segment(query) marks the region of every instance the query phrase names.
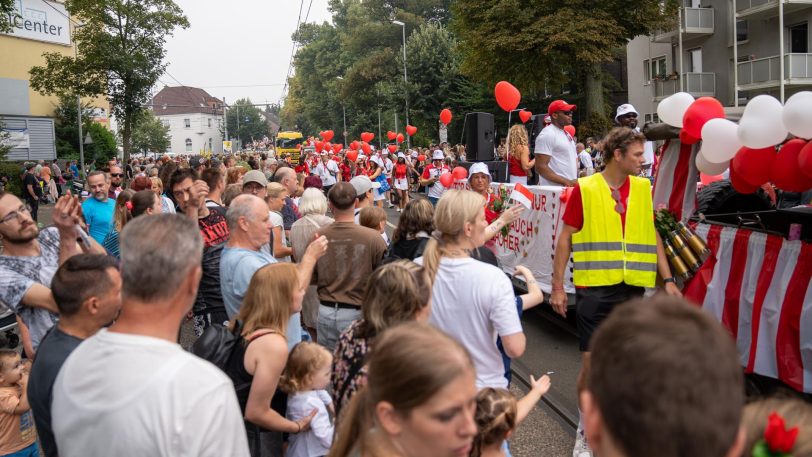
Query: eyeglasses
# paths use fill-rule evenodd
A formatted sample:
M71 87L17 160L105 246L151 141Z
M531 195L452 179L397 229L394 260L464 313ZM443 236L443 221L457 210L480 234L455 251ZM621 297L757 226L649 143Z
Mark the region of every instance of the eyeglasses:
M30 206L27 204L23 204L15 211L10 212L0 220L0 224L7 223L15 219L19 219L20 215L29 214L31 210Z
M124 174L122 173L111 173L111 177L119 177L119 178L124 176Z
M558 112L567 116L572 116L572 111L560 111Z
M614 210L619 214L624 214L626 210L625 206L622 204L620 191L617 189L612 189L611 191L611 195L614 200L615 200L616 204Z

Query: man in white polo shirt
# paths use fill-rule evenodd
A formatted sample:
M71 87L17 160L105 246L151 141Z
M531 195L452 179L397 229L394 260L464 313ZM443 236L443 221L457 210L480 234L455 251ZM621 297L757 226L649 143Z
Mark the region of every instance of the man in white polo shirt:
M639 114L631 104L623 104L618 107L616 112L615 121L618 125L630 128L638 132L640 132L638 121ZM643 156L645 161L642 167L641 175L648 177L652 176L652 168L655 156L654 153L654 142L650 141L646 141L644 144L644 154Z
M545 127L536 139L534 152L536 156L535 169L539 177L539 185L566 186L574 186L578 177L578 160L575 141L570 134L563 130L565 126L572 124L572 111L577 107L567 103L563 100L555 100L548 106L548 114L551 119L551 124Z

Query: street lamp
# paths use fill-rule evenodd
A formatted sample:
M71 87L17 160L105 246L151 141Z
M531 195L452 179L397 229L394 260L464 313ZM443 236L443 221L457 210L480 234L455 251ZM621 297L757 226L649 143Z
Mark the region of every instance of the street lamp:
M343 128L344 146L345 150L347 147L347 137L346 116L346 112L345 105L342 100L343 123ZM341 76L337 76L336 79L340 81L342 81L345 79Z
M409 125L409 116L408 93L408 81L407 77L406 56L406 46L405 23L395 20L391 22L395 25L398 25L402 27L403 51L403 56L404 84L405 82L404 91L405 102L406 118L406 125ZM410 137L407 133L407 149L410 149Z

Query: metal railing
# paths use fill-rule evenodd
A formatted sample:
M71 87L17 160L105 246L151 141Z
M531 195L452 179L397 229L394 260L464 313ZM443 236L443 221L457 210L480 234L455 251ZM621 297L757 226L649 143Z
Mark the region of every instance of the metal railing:
M706 33L713 33L714 27L715 10L712 8L701 8L685 7L683 10L683 28L686 32L690 32L690 29L704 29L709 31Z
M780 60L778 55L738 63L739 85L761 84L772 82L779 82L780 78ZM785 79L796 78L812 78L812 54L792 53L794 54L785 54L785 59L784 64L785 70L784 75Z
M736 11L737 13L751 8L771 3L775 3L777 6L777 0L737 0L736 7Z
M711 72L689 72L683 74L684 84L684 91L696 96L715 96L716 84L715 73ZM673 80L659 80L653 81L654 98L659 100L680 91L680 82L677 78Z

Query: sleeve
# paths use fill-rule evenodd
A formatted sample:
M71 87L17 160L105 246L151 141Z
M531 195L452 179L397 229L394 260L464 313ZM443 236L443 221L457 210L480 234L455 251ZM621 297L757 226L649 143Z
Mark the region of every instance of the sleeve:
M510 280L505 275L499 275L498 279L492 282L491 296L491 307L489 311L489 317L498 334L503 337L523 332L517 309L517 305Z
M329 394L326 390L318 390L316 392L320 400L322 401L325 406L329 405L333 403L333 401Z
M539 155L543 155L552 156L552 153L554 144L555 136L548 131L543 130L538 136L536 140L534 154Z
M430 178L430 174L429 167L427 166L423 168L423 171L421 175L421 179L428 179Z
M273 227L283 226L284 222L283 221L283 217L279 214L275 212L271 212L270 215L270 220L272 224Z
M318 410L311 423L311 429L314 435L321 445L327 448L331 448L334 431L334 427L331 422L326 407L318 396L309 398L308 403L308 408L312 410L314 408Z
M35 281L25 276L9 270L0 268L0 304L13 311L17 314L21 307L21 301L30 288L35 284Z
M562 219L565 224L575 228L579 231L582 229L584 221L583 214L583 204L579 184L575 184L573 191L567 201L565 211Z
M191 429L186 432L186 438L197 442L183 444L184 451L188 451L188 455L196 455L202 457L219 457L223 456L250 457L243 418L239 408L233 386L224 383L221 387L207 395L205 401L197 401L190 413L190 421L194 423Z

